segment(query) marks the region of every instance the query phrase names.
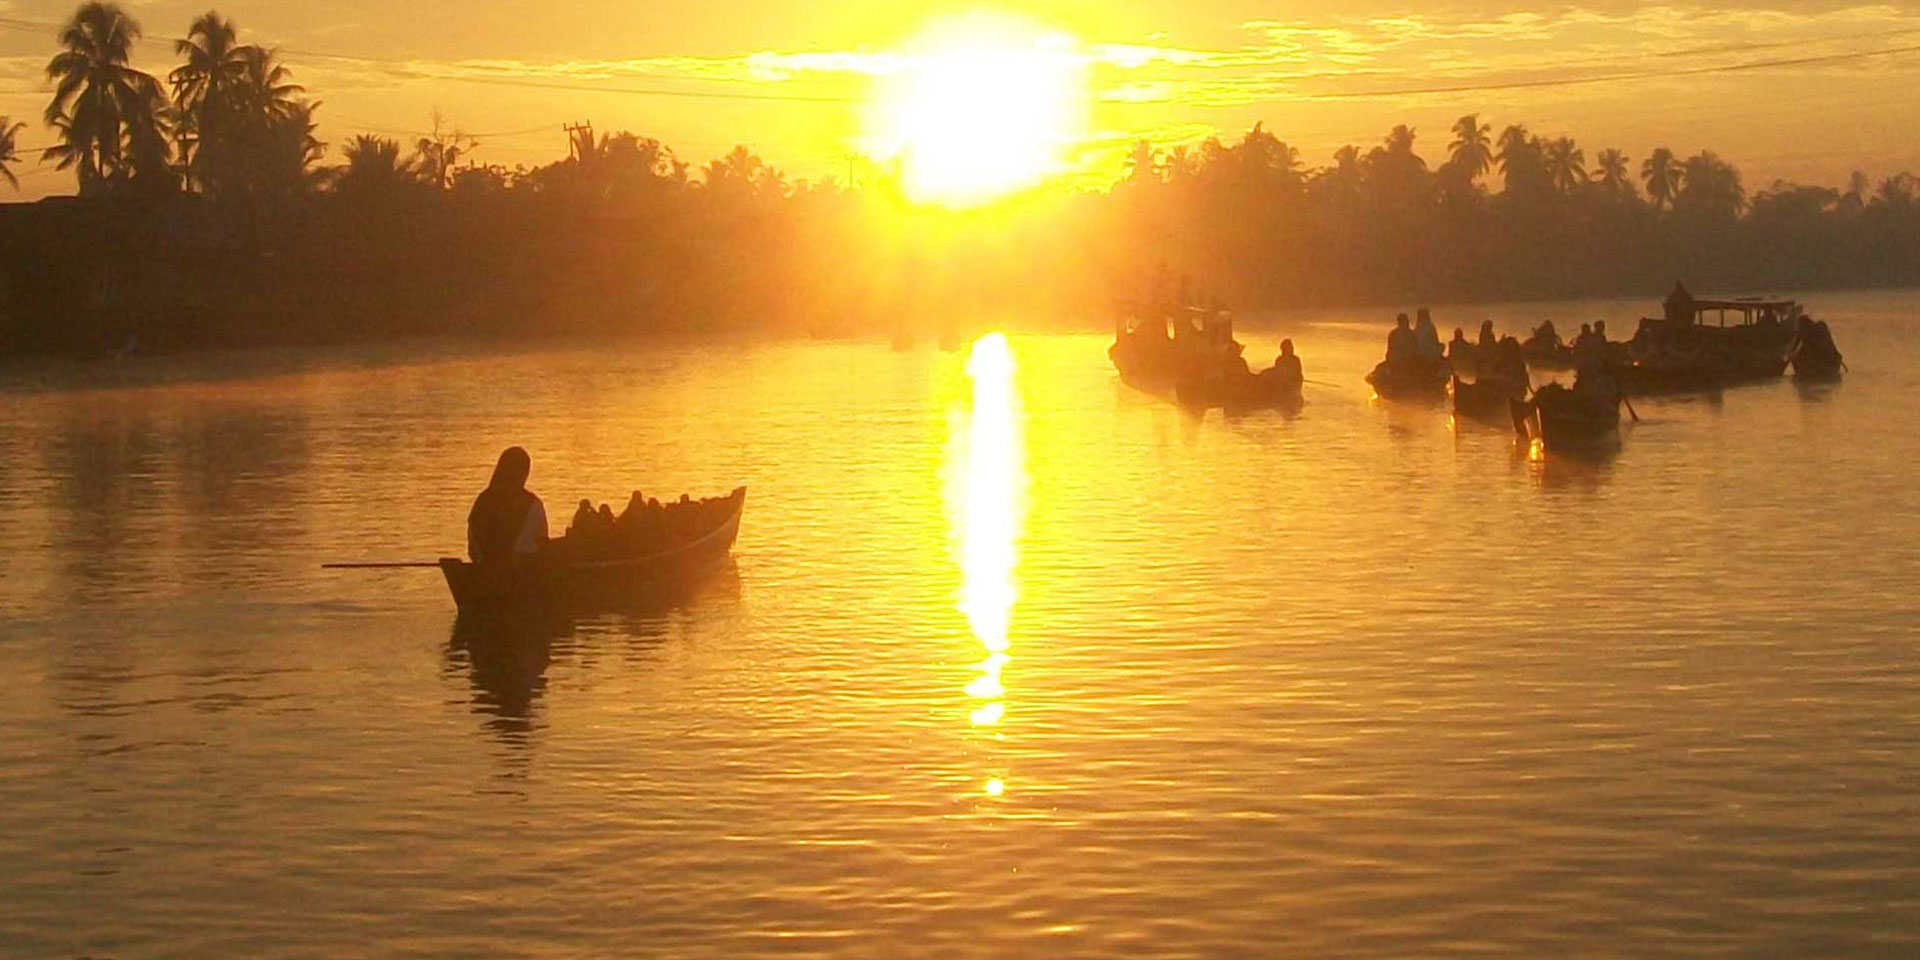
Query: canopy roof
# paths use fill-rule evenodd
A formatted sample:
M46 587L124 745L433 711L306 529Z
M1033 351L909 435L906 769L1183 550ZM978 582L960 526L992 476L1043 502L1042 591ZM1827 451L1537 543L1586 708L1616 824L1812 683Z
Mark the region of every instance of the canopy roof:
M1797 301L1778 299L1752 298L1737 298L1724 300L1696 299L1691 302L1696 312L1720 310L1748 312L1769 309L1780 310L1790 310L1798 306Z

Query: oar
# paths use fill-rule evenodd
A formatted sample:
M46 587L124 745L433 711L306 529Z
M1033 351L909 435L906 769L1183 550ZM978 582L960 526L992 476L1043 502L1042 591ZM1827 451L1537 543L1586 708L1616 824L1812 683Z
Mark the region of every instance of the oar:
M398 569L437 569L442 565L437 562L347 562L325 563L321 565L321 569L342 570L375 570Z
M1631 417L1633 422L1637 423L1641 422L1641 418L1636 413L1630 399L1623 390L1621 397L1623 403L1624 403Z
M1341 385L1320 381L1308 379L1304 379L1301 381L1305 384L1336 389L1344 389Z

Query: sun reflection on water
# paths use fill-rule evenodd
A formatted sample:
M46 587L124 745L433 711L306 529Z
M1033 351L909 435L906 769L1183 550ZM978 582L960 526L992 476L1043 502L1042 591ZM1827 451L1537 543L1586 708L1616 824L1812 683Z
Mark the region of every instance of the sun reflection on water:
M969 722L974 728L996 728L1005 720L1007 709L1003 672L1010 662L1010 624L1017 593L1018 543L1022 529L1026 476L1013 352L1004 336L992 333L973 344L967 368L972 400L962 429L956 431L947 496L962 577L958 606L985 655L964 691L970 699ZM987 794L998 797L1005 787L1001 778L990 779Z

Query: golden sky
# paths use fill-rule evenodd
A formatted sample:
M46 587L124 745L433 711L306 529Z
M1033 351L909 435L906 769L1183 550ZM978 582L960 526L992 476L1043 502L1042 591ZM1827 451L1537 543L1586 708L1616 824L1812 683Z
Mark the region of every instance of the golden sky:
M1748 7L1613 2L1547 7L1476 0L1447 4L1250 2L1246 0L960 4L915 0L795 3L790 0L708 0L692 3L579 0L563 4L470 0L459 4L277 0L221 4L248 41L277 46L322 107L322 140L371 131L409 139L430 126L436 110L449 125L480 136L479 160L506 165L545 163L566 154L561 124L576 121L658 137L696 165L742 142L796 178L843 175L849 153L874 147L874 103L926 24L973 10L999 11L1049 35L1085 69L1092 105L1061 162L1073 170L1115 174L1126 143L1139 136L1173 144L1238 133L1259 120L1319 166L1343 143L1373 144L1394 122L1413 124L1430 163L1444 159L1447 127L1461 113L1478 112L1498 127L1523 121L1537 133L1575 135L1589 152L1619 146L1637 161L1658 144L1686 154L1710 147L1740 165L1752 190L1781 177L1839 184L1856 168L1877 177L1920 166L1910 106L1920 79L1920 2L1857 4L1784 0ZM71 2L0 1L0 110L30 123L20 142L42 147L51 137L41 122L54 23L72 12ZM173 65L169 47L204 3L139 2L125 4L147 31L136 63L160 75ZM71 190L71 178L23 165L25 197Z

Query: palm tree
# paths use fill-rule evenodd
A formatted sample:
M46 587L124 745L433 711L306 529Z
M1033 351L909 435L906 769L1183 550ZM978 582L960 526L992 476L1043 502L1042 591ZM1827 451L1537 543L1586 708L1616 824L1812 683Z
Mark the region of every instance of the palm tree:
M218 13L211 10L192 21L187 38L175 41L175 52L186 60L168 76L180 122L176 131L183 163L192 169L199 165L196 177L204 178L206 174L197 147L210 140L217 155L227 146L227 133L235 107L232 97L245 71L244 50L237 42L237 28L231 20L222 19Z
M164 174L168 155L165 100L158 80L128 65L131 47L140 35L140 27L115 4L90 1L81 6L59 35L64 50L49 62L46 75L57 85L44 119L60 135L60 142L45 153L61 170L77 166L81 193L91 193L107 182Z
M1656 148L1642 166L1641 175L1647 187L1648 196L1654 201L1656 212L1663 211L1672 201L1679 186L1680 169L1671 150L1665 147Z
M422 183L412 159L403 157L401 145L393 139L366 135L357 135L347 142L343 152L346 163L335 173L335 189L343 194L373 196L389 195L398 190Z
M1390 155L1403 158L1411 158L1423 171L1427 165L1413 152L1416 138L1416 130L1404 124L1394 126L1384 142L1385 151Z
M1149 140L1143 138L1135 141L1126 162L1129 182L1140 183L1157 180L1158 176L1157 154Z
M1491 124L1480 124L1478 114L1470 114L1460 118L1453 127L1454 139L1450 146L1450 162L1471 181L1485 174L1491 168L1494 157L1491 136Z
M1545 156L1550 182L1562 193L1573 193L1578 185L1587 181L1584 150L1580 149L1571 137L1561 137L1546 143Z
M1515 124L1504 129L1497 140L1498 152L1496 156L1506 191L1513 195L1537 194L1550 184L1545 168L1540 141L1530 134L1525 125Z
M1675 200L1675 210L1685 209L1709 218L1728 220L1735 218L1744 206L1746 197L1739 171L1709 150L1687 159L1682 167L1681 186Z
M1597 157L1596 182L1611 195L1617 197L1626 195L1631 192L1632 186L1629 174L1630 162L1627 156L1619 149L1609 148L1601 152Z
M14 189L19 190L19 180L11 168L19 160L16 141L17 135L27 125L22 122L14 122L10 116L0 114L0 174Z

